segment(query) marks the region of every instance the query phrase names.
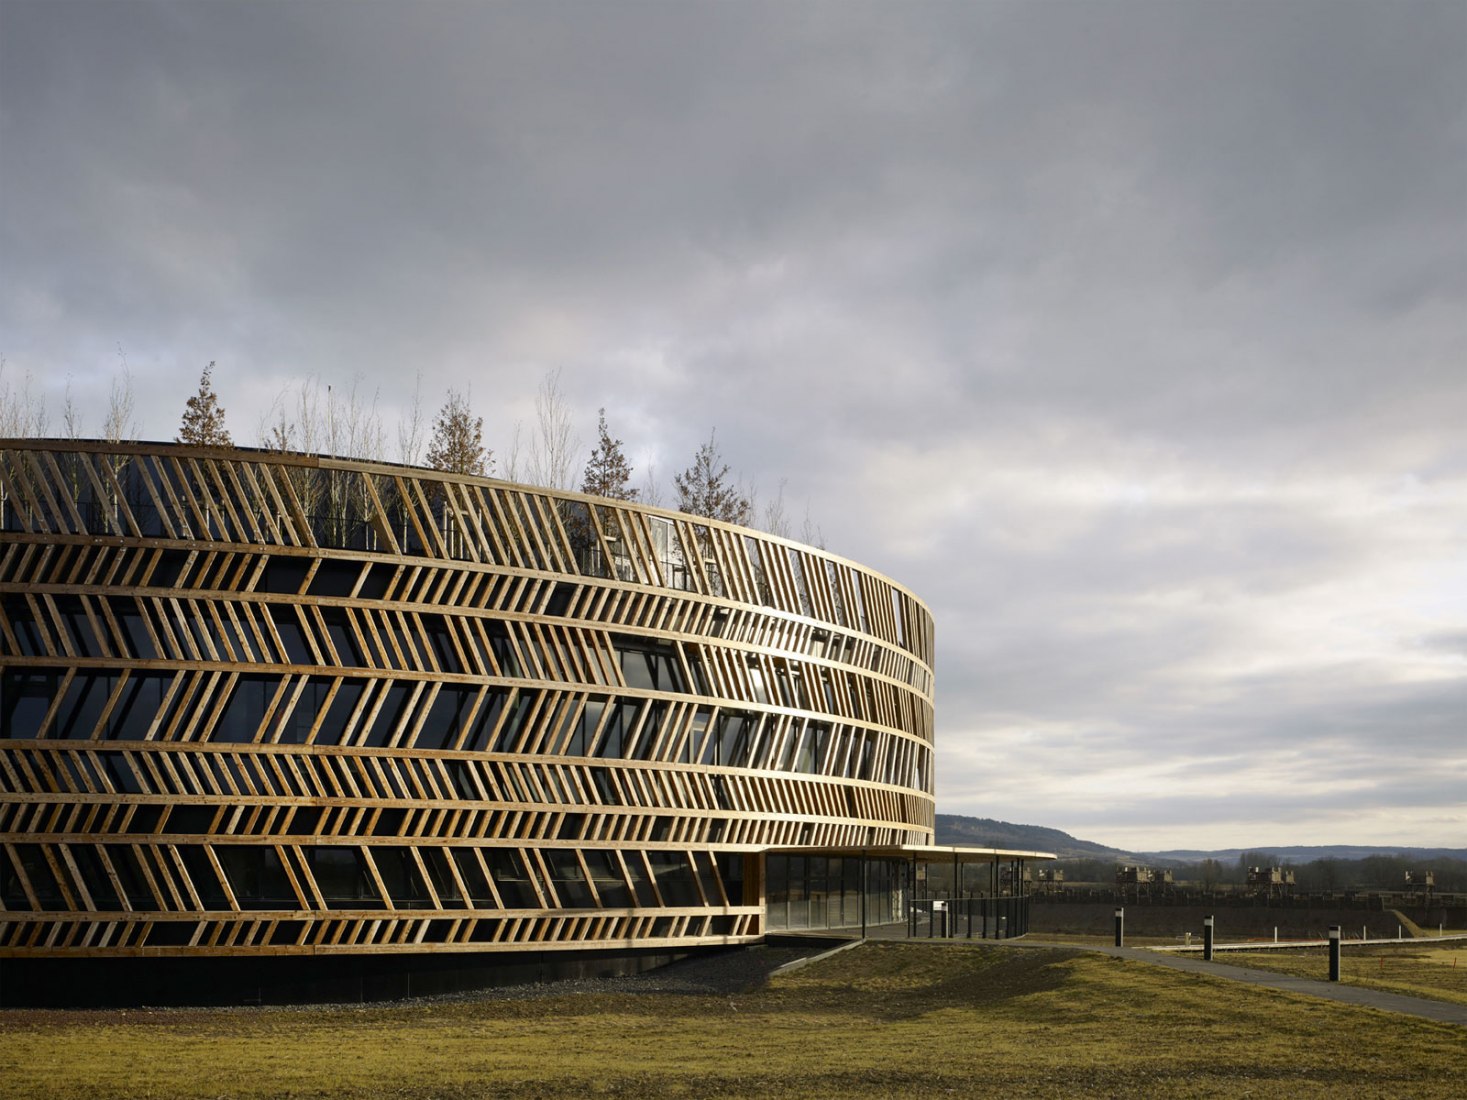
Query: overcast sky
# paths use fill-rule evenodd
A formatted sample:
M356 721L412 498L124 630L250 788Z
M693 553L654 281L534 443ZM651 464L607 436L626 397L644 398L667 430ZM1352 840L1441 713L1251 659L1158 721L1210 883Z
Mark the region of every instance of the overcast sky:
M769 499L782 479L797 533L807 506L828 547L906 583L938 620L938 810L1040 824L1132 849L1327 843L1467 845L1467 5L1454 2L1048 3L157 3L0 0L0 353L12 388L31 376L58 424L68 378L87 434L99 433L108 388L124 363L135 381L140 436L166 439L209 360L237 442L254 443L271 402L305 378L374 395L392 438L419 371L427 405L465 387L502 456L546 371L558 368L588 451L601 405L639 470L670 478L715 425L726 458Z

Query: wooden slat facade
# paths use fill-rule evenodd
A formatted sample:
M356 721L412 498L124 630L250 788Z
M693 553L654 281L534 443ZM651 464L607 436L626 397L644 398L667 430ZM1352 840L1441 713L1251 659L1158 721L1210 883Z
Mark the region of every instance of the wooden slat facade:
M852 562L774 536L659 509L413 468L264 451L54 440L0 442L0 957L464 952L670 947L757 941L764 929L759 854L770 848L859 848L932 843L933 622L910 591Z

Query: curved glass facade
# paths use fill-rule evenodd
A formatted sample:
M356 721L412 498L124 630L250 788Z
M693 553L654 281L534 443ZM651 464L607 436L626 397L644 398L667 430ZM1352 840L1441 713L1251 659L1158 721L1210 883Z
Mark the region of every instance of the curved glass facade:
M844 559L759 532L634 504L403 467L271 452L27 439L0 444L0 956L331 954L655 947L750 942L765 931L763 850L925 844L932 841L932 617L902 586Z

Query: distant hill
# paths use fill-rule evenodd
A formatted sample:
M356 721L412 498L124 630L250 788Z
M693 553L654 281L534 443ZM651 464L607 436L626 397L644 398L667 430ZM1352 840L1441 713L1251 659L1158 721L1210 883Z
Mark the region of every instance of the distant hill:
M1402 856L1423 861L1443 858L1467 860L1467 849L1430 847L1335 845L1327 846L1278 846L1258 845L1246 849L1198 850L1172 850L1138 853L1137 859L1159 863L1189 863L1210 858L1226 863L1237 861L1244 851L1271 854L1296 866L1324 858L1358 860L1373 856Z
M1177 849L1145 852L1131 852L1076 838L1058 829L950 814L936 814L935 844L1052 852L1062 859L1086 858L1105 859L1158 866L1195 863L1208 857L1225 864L1236 864L1243 852L1270 854L1292 865L1301 866L1320 859L1360 860L1372 856L1402 856L1424 862L1437 859L1467 860L1467 848L1344 845L1312 846L1280 846L1258 845L1247 848L1208 850Z
M1061 858L1115 858L1124 860L1134 858L1121 850L1078 839L1058 829L1004 822L991 819L937 813L935 824L935 844L1052 852Z

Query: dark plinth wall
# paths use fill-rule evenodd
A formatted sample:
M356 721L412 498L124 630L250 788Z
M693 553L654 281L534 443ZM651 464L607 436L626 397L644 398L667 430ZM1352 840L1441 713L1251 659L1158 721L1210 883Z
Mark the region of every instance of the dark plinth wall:
M578 979L596 979L639 973L691 956L695 950L639 949L616 952L552 951L471 954L454 956L411 954L394 955L156 958L17 959L0 957L0 1007L47 1007L51 1008L326 1003L350 1003L437 995L503 986Z

